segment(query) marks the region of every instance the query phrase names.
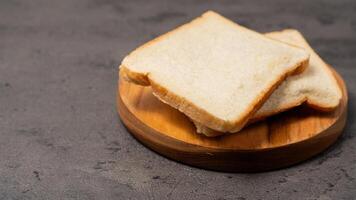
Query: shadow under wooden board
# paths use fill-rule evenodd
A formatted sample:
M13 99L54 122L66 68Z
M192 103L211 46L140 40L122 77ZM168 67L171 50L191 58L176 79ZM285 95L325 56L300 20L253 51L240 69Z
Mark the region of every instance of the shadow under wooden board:
M119 78L117 98L117 109L121 119L132 135L146 146L167 157L177 161L201 168L231 172L255 172L264 171L286 167L307 159L321 152L334 143L341 134L346 122L347 114L347 91L343 79L333 70L335 76L343 92L343 98L338 108L332 112L324 113L316 111L306 106L302 106L250 125L238 133L214 138L209 138L196 133L194 125L185 115L160 101L153 95L150 87L144 87L131 83Z

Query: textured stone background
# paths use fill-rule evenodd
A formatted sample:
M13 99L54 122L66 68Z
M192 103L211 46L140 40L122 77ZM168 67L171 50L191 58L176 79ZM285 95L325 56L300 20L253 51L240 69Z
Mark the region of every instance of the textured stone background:
M355 0L303 1L174 1L165 1L63 0L58 1L38 0L28 1L0 0L0 199L226 199L356 199L356 125L355 121L356 77L356 4ZM333 65L344 78L348 86L350 99L348 124L343 136L336 145L318 157L291 168L266 173L250 174L228 174L197 169L174 162L160 156L147 149L130 136L118 119L115 109L116 75L117 67L124 55L140 44L197 16L207 9L213 9L242 24L262 32L292 27L300 30L326 61Z

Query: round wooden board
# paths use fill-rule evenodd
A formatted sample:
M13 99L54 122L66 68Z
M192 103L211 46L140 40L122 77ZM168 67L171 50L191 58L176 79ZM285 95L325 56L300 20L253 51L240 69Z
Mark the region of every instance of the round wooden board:
M346 122L347 110L347 93L345 85L341 77L334 70L334 74L343 92L343 97L340 105L335 111L327 113L321 113L305 106L301 106L284 113L271 117L266 120L250 125L238 133L214 138L209 138L196 133L193 123L183 114L158 100L152 93L150 87L144 87L130 83L119 77L117 99L117 108L122 121L134 137L153 150L171 159L194 166L213 170L235 172L253 172L264 171L281 168L292 165L307 159L321 152L334 143L341 134Z

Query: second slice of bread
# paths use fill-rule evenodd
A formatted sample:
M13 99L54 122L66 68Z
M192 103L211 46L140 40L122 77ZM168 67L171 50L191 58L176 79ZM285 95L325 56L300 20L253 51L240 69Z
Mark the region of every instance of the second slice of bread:
M197 122L216 131L227 132L237 132L244 126L247 121L260 107L274 90L287 76L304 70L308 63L309 54L303 49L274 40L236 24L214 12L210 11L198 18L138 48L124 59L120 68L120 73L128 80L143 85L151 85L154 93L160 100L179 110Z
M336 108L338 106L342 96L341 90L328 65L317 55L304 38L301 33L296 30L290 29L274 32L264 34L267 36L277 40L299 46L309 51L310 55L309 67L302 73L298 75L288 77L272 94L264 104L250 119L250 121L256 121L281 112L297 106L305 102L310 106L319 110L325 111L329 111ZM215 136L224 134L208 128L200 123L194 122L197 128L197 132L199 132L209 136Z

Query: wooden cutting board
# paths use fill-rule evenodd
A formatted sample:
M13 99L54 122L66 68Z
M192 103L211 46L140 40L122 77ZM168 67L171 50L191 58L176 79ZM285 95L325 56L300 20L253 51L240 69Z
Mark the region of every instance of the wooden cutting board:
M337 73L333 71L343 92L343 97L340 105L335 111L327 113L321 113L305 106L301 106L284 113L271 117L263 121L249 125L239 133L213 138L209 138L196 133L194 125L184 114L161 102L151 94L151 87L144 87L130 83L119 78L117 98L117 109L122 121L134 137L148 147L162 155L177 161L197 167L221 171L238 172L258 172L286 167L307 159L321 152L334 143L341 134L346 122L347 114L347 91L343 80Z

